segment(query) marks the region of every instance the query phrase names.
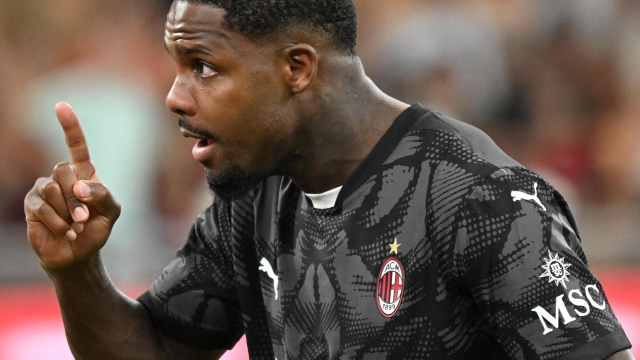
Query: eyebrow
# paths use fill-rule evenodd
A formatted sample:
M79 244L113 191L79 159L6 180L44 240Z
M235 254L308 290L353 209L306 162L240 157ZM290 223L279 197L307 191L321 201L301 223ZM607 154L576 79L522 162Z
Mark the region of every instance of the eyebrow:
M176 47L179 53L184 54L201 54L210 56L213 54L204 48L198 46L194 47L188 47L184 45L177 44ZM167 45L166 40L163 42L165 49L169 52L168 46Z

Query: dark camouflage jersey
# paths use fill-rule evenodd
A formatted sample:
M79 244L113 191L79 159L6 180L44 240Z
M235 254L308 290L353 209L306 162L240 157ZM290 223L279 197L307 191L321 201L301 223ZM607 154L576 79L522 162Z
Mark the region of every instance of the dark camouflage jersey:
M157 329L176 340L200 349L230 348L246 333L251 359L560 359L601 359L631 346L613 313L598 282L587 266L575 222L564 199L546 182L505 155L485 134L470 126L415 104L403 113L344 184L332 209L317 209L288 177L269 177L243 199L227 203L216 199L197 219L185 245L149 291L140 297Z

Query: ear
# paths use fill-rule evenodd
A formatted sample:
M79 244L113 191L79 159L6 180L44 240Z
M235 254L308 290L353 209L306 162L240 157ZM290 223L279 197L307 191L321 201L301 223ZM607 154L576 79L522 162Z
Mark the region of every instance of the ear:
M293 94L303 93L316 78L318 67L318 55L315 49L311 46L305 43L302 43L289 46L282 51L285 69L284 68L285 81Z

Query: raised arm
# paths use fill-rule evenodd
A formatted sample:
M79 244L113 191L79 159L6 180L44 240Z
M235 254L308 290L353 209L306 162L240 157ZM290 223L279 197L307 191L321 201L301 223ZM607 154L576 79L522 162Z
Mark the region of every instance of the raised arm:
M138 302L124 295L115 288L102 264L99 251L106 242L113 226L120 214L120 205L105 186L99 180L90 158L87 143L78 119L69 104L59 103L54 110L64 131L72 162L55 165L51 177L38 179L35 185L25 198L25 210L29 242L54 284L61 309L68 342L76 359L217 359L225 351L200 351L171 340L155 330L144 307Z

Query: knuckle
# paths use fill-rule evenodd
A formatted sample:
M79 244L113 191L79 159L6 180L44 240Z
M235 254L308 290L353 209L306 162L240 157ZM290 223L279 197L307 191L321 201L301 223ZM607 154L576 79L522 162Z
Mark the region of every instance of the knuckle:
M83 137L74 138L76 137L72 138L67 138L66 140L68 147L72 148L79 147L86 145L86 139Z
M42 189L42 195L46 198L58 193L62 192L59 184L55 181L51 180L43 184Z
M34 186L26 195L24 201L25 207L27 206L31 207L36 203L40 201L42 201L43 198L41 193L43 189L39 186Z
M29 191L25 196L24 200L25 206L34 196L38 196L39 189L37 185L37 183L33 188L29 190Z
M34 189L42 189L49 183L47 182L53 181L52 178L53 177L41 177L36 180L33 190Z
M33 193L33 191L30 191L25 198L23 206L24 206L24 211L27 216L34 213L34 204L36 200L38 195Z
M62 162L54 166L52 174L52 179L56 181L59 181L63 179L68 178L70 173L73 173L73 169L70 163L66 162Z
M38 218L42 218L46 211L47 206L49 206L44 202L42 200L31 205L31 209L32 213L36 215Z
M93 183L89 186L91 186L91 194L97 199L108 200L111 195L109 191L104 184L100 183Z
M56 174L62 172L67 171L71 165L70 163L66 162L63 162L56 164L53 169L53 174Z

